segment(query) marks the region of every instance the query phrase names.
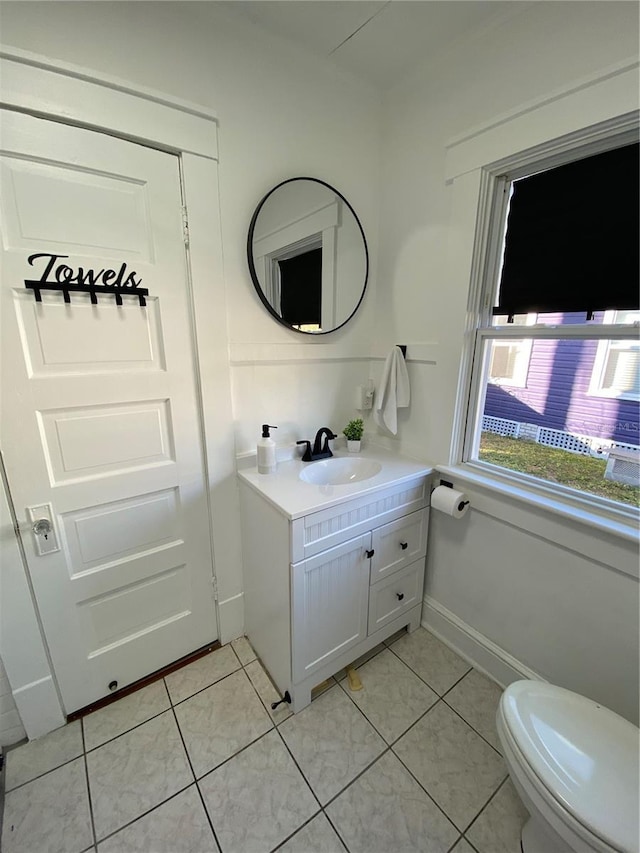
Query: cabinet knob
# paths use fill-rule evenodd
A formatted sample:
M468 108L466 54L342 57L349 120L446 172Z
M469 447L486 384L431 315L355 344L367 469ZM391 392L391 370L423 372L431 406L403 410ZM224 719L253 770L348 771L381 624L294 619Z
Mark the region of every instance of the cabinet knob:
M406 550L408 546L408 543L406 542L402 542L401 541L400 546L402 550Z
M396 593L397 597L398 600L401 601L404 599L404 593Z
M372 550L365 550L366 556L369 559L373 557L375 552L374 549L370 549Z

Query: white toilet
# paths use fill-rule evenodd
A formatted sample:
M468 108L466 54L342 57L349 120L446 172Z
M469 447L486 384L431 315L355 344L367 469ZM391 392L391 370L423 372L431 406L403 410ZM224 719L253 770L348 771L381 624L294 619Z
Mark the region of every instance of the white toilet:
M531 817L522 830L522 851L526 853L639 853L639 797L640 729L597 703L568 690L539 681L517 681L509 686L502 695L497 714L497 729L511 778Z

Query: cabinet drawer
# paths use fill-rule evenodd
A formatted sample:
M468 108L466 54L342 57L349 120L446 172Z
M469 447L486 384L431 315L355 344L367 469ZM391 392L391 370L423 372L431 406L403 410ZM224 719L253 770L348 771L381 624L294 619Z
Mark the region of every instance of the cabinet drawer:
M424 562L420 560L384 579L370 588L369 603L368 630L369 635L381 628L386 624L402 614L402 612L415 606L421 602L424 582Z
M429 509L425 508L381 527L373 531L372 544L374 555L371 560L370 583L374 584L426 555Z
M295 563L371 530L376 527L421 509L429 504L429 477L421 476L416 478L337 505L294 520L291 524L291 562Z

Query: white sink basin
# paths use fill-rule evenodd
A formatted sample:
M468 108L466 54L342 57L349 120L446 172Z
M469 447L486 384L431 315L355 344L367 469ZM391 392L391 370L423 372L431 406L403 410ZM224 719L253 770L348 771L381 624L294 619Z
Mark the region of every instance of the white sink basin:
M332 457L328 459L316 462L305 467L298 476L305 482L316 485L337 485L348 484L368 479L379 473L382 468L380 463L373 460L361 458Z

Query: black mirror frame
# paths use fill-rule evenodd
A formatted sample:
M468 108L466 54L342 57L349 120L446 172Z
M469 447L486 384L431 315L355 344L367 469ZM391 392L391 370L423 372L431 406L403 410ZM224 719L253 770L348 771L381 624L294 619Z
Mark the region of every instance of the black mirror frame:
M331 185L324 181L311 177L301 176L284 180L271 189L259 202L252 217L249 228L247 242L247 256L250 274L255 289L262 303L274 319L286 328L297 333L314 337L329 334L338 330L348 323L356 313L362 302L367 288L369 271L369 257L367 241L360 221L354 209L345 197ZM257 218L262 208L270 196L281 187L289 183L301 180L311 181L323 185L340 198L352 213L362 236L365 256L365 272L361 295L351 314L338 326L326 331L316 332L303 331L295 328L285 321L273 308L264 294L257 275L253 258L253 239Z

